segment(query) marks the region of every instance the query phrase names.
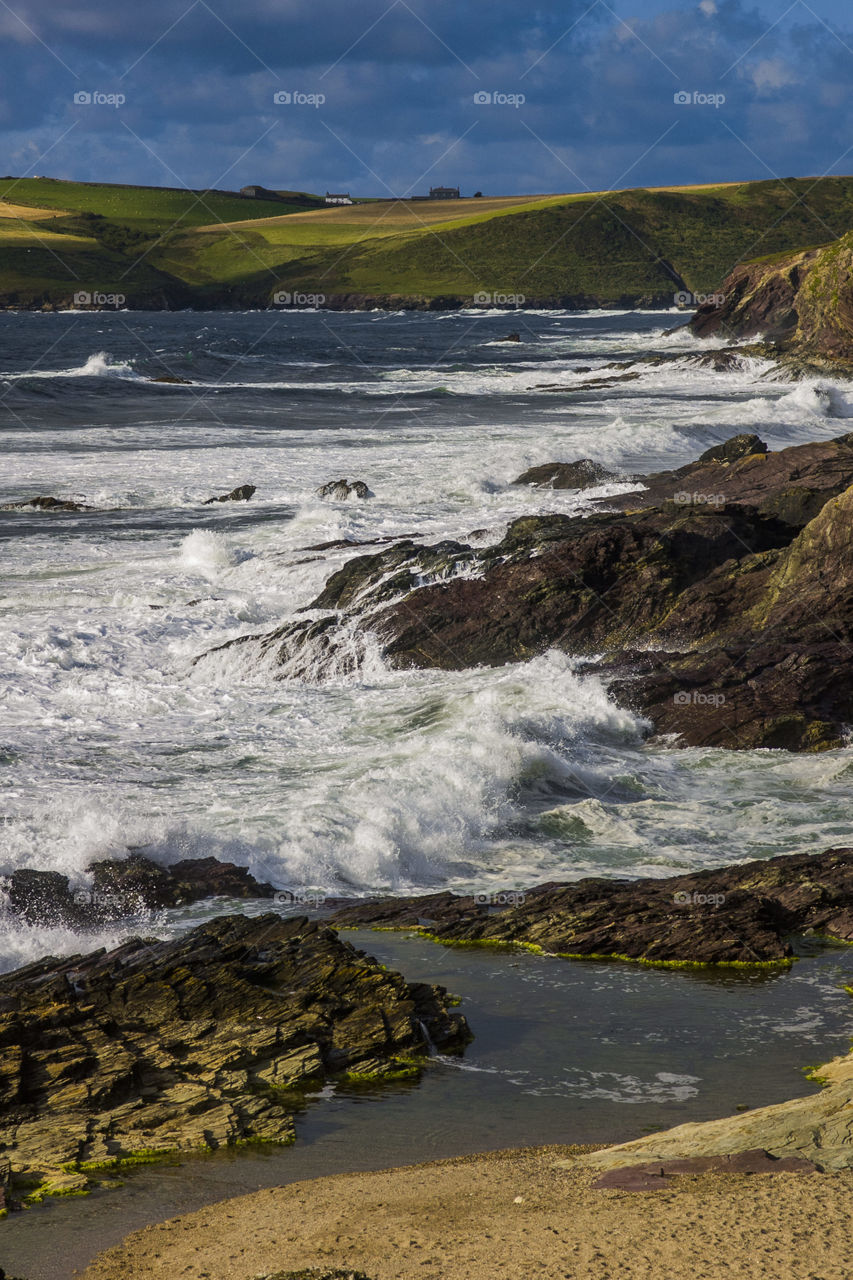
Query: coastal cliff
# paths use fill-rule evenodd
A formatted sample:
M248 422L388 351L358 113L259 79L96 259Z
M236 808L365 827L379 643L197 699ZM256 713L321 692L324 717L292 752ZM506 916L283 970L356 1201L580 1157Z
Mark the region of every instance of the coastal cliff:
M690 324L694 333L701 337L745 338L760 335L778 344L784 358L807 367L853 370L853 231L826 247L777 256L740 265L726 279L720 291L725 301L720 305L713 299L700 307Z

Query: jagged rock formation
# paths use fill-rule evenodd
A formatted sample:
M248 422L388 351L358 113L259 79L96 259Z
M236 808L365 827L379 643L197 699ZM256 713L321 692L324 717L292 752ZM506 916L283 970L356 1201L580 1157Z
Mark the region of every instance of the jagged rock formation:
M232 501L246 501L250 500L256 491L256 486L249 484L245 484L235 488L227 494L212 497L205 500L201 505L210 505L216 503L222 503Z
M620 477L589 458L584 458L571 463L549 463L531 467L516 478L514 484L525 484L554 489L573 489L584 490Z
M554 646L591 662L612 681L617 697L683 744L818 750L839 745L853 717L853 684L848 677L853 649L853 442L853 434L770 453L756 436L738 436L686 467L645 477L645 489L602 500L591 516L527 516L511 523L501 542L481 549L450 539L428 547L406 539L374 554L357 555L331 576L309 608L320 615L228 643L252 648L284 677L321 678L324 671L351 671L361 660L369 634L378 639L388 662L395 666L455 669L528 660Z
M53 496L38 496L31 499L9 503L7 509L23 509L30 508L38 510L46 510L66 512L77 512L95 510L92 507L70 499L60 499Z
M319 497L346 501L351 495L361 499L366 499L373 496L366 483L360 480L350 483L346 478L335 481L330 481L319 487L316 492Z
M470 1037L463 1017L449 1009L444 989L405 981L315 922L269 914L256 918L221 916L172 941L132 939L113 951L40 960L0 979L0 1160L9 1159L17 1192L37 1195L85 1188L89 1171L124 1160L256 1140L293 1141L293 1113L326 1079L393 1078L417 1073L429 1044L459 1048Z
M520 945L559 955L581 958L619 958L651 963L700 964L786 964L794 957L791 936L808 932L853 942L853 849L835 849L820 855L784 856L674 877L623 881L589 878L567 884L551 883L509 895L510 905L491 906L488 899L458 896L448 892L412 898L387 898L344 906L331 917L335 925L423 930L441 942L488 945Z

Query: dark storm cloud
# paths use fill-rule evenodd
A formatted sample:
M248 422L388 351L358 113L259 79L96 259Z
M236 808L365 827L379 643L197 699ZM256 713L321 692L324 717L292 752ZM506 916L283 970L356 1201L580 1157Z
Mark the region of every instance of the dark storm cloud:
M840 26L837 0L790 6L765 0L662 0L546 2L524 8L517 0L460 4L449 0L275 0L183 5L157 0L132 9L98 0L34 0L0 13L6 60L0 107L7 171L117 180L238 186L251 181L324 190L328 185L379 194L447 182L490 191L558 190L851 170L853 36ZM74 103L79 92L124 95L119 106ZM291 95L291 102L274 102L275 92Z

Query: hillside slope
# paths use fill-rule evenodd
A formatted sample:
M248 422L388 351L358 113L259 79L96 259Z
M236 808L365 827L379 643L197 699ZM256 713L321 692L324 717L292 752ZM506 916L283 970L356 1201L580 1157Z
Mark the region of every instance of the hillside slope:
M304 198L297 195L294 202L243 198L238 193L66 182L47 178L0 178L0 306L72 305L75 293L126 296L129 306L161 308L192 305L192 294L181 275L156 266L151 257L161 244L193 225L262 218L305 209Z
M306 198L250 199L226 192L193 192L58 182L48 179L0 180L0 306L70 305L77 291L120 293L128 306L268 306L279 293L322 295L327 306L398 305L435 308L468 304L479 294L518 297L521 305L602 306L671 306L675 293L707 294L739 263L760 254L789 254L805 245L825 245L853 225L853 177L680 187L576 195L499 197L445 201L368 201L343 208L306 208Z

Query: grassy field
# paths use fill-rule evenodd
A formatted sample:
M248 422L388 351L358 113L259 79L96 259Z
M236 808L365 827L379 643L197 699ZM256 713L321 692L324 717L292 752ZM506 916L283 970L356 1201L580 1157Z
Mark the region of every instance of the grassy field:
M306 195L294 192L292 200L246 199L236 194L70 183L47 179L0 179L0 304L64 304L78 288L125 294L129 305L267 305L276 291L465 301L480 292L522 295L529 303L546 301L566 305L662 305L678 290L711 293L737 262L829 242L853 227L853 177L625 190L617 192L412 201L374 200L353 206L305 208Z
M0 302L7 304L67 303L77 291L120 293L139 306L188 305L192 297L181 276L159 269L150 258L166 241L190 227L262 218L304 210L304 203L244 198L235 193L65 182L46 178L6 178L0 179Z

